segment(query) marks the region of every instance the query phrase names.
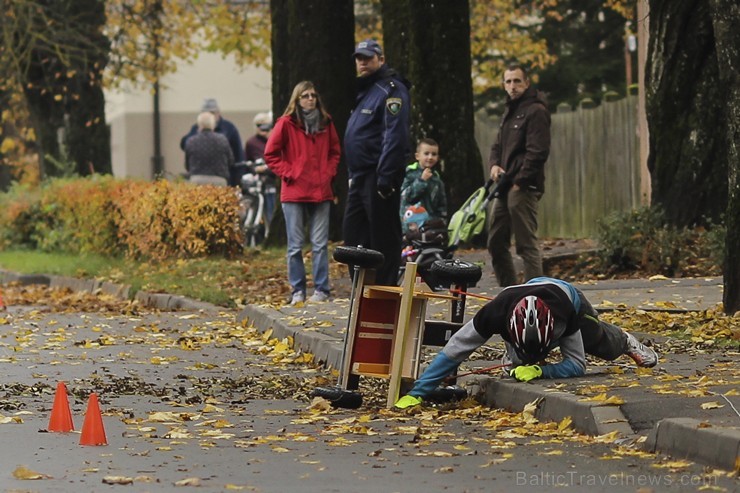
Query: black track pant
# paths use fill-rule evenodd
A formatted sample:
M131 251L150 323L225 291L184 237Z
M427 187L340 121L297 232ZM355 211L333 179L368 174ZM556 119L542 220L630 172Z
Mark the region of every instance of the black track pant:
M580 298L581 305L579 313L579 327L583 341L584 349L587 354L593 355L606 360L613 360L625 353L627 346L627 338L625 332L620 328L612 324L598 319L598 313L588 301L580 290L577 290Z

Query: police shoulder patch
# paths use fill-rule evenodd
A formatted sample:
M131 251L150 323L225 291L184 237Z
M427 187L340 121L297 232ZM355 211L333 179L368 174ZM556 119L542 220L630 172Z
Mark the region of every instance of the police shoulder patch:
M402 105L402 98L388 98L386 101L386 107L388 111L391 115L397 115L401 111Z

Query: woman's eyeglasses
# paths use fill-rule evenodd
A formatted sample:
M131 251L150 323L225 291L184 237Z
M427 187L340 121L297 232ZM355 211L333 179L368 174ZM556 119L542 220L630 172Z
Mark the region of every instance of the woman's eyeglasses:
M300 99L317 99L318 95L315 93L305 93L307 94L302 94L300 97Z

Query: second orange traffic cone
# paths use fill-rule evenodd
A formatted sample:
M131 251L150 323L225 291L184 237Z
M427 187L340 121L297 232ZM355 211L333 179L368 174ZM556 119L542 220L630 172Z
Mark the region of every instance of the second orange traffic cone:
M80 439L80 445L96 446L103 445L107 445L107 440L102 419L102 415L99 406L97 394L92 393L89 398L87 409L85 416Z
M67 432L74 431L74 426L68 400L66 385L62 382L58 382L57 386L52 410L48 426L48 432Z

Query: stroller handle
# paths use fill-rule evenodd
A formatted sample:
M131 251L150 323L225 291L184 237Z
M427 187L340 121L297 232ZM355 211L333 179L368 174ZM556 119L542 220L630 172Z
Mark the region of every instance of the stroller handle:
M494 187L495 181L491 178L489 178L486 183L484 187L486 192L486 203L487 203L493 200L495 192L496 192L496 187Z

